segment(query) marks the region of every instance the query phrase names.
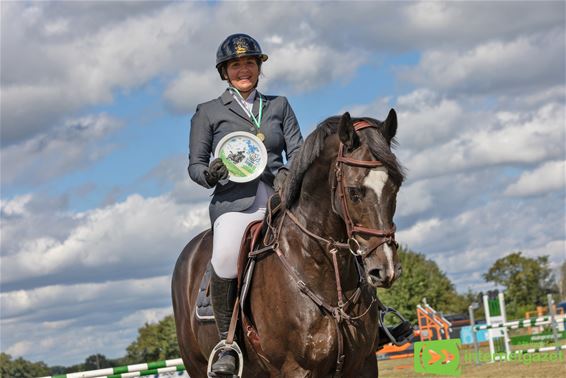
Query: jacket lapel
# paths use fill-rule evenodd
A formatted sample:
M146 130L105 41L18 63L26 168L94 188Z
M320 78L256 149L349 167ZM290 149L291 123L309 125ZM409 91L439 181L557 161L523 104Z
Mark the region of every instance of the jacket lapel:
M268 101L267 97L258 91L255 93L257 93L256 97L254 101L253 109L253 113L256 118L258 118L259 114L260 96L262 100L262 114L264 114Z
M224 106L225 106L231 111L242 118L250 123L252 123L251 121L240 105L235 101L230 91L226 90L221 96L220 98Z

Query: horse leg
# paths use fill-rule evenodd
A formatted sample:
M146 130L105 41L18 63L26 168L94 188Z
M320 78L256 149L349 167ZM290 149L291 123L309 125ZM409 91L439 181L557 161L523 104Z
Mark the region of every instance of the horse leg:
M362 367L359 372L352 375L346 372L345 376L353 378L374 378L378 377L378 369L377 358L375 353L371 353L364 361Z

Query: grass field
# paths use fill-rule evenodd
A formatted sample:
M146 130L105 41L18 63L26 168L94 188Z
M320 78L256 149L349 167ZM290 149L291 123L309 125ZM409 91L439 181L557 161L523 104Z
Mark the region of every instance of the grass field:
M514 361L490 363L484 363L477 365L473 362L462 361L461 377L470 378L520 378L558 378L566 377L566 351L562 351L562 361L548 362L533 361L529 364L525 364L520 361ZM437 375L431 375L413 372L413 357L404 359L384 361L379 361L379 377L385 378L390 377L400 378L407 377L440 377ZM481 347L480 353L489 353L488 347Z

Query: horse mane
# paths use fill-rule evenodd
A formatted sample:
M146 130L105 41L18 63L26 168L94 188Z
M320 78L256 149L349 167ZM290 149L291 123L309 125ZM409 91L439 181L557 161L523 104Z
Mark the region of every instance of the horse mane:
M282 202L285 208L291 208L300 195L301 188L303 179L306 172L313 162L319 157L325 146L325 141L328 136L336 133L342 116L332 116L317 125L315 129L306 139L297 154L293 158L289 169L289 173L284 185L282 197ZM362 141L364 141L376 159L380 161L387 170L389 175L395 184L400 186L404 180L405 176L404 169L397 160L391 149L392 146L397 146L397 142L394 137L389 143L383 135L383 122L367 117L361 118L352 118L352 123L363 120L377 126L378 132L362 132L359 134Z

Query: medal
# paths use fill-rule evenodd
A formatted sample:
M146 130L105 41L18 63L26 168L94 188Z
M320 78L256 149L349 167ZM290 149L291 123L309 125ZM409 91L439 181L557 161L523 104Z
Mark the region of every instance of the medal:
M263 143L265 139L265 135L259 131L261 126L262 113L263 107L263 100L260 94L259 98L259 113L257 119L253 114L250 109L246 106L245 101L238 90L233 87L229 87L229 90L234 98L242 108L256 127L258 131L256 135L258 139Z

